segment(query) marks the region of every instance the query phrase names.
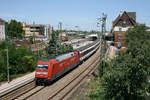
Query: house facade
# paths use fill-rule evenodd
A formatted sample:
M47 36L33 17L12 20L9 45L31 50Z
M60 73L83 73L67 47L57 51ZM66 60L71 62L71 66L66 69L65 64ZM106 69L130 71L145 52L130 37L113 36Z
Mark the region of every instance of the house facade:
M28 38L32 36L35 37L35 40L48 40L49 39L51 35L50 36L51 32L51 28L50 25L36 24L27 24L24 22L21 24L23 25L23 29L25 32L25 37Z
M46 36L47 40L50 40L51 38L52 30L50 24L46 25L45 24L45 29L44 36Z
M125 45L125 33L128 29L133 27L136 23L136 12L129 12L123 11L125 12L120 12L119 16L113 21L112 32L114 36L114 40L115 46L120 47L124 47Z
M150 32L150 27L147 27L147 31Z
M5 40L5 21L4 20L0 18L0 41L3 40Z

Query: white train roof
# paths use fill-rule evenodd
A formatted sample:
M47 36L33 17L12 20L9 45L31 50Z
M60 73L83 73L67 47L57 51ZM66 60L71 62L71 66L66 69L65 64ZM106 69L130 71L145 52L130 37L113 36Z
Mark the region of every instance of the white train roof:
M72 52L58 56L55 58L57 62L64 60L73 56L74 56L74 52Z
M88 37L98 37L98 35L96 34L92 34L88 35Z

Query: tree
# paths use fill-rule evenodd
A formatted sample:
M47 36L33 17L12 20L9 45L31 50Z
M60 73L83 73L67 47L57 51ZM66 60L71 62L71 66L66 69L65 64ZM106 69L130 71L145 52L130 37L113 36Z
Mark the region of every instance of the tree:
M0 81L3 81L7 79L6 73L7 75L6 71L7 73L6 60L6 51L4 50L0 50Z
M36 57L32 52L33 51L29 51L31 50L25 46L21 46L21 47L17 49L13 46L9 46L9 61L11 68L10 70L11 74L15 74L24 73L28 71L33 71L34 67L35 69L35 64L37 60ZM32 65L31 63L32 61Z
M55 56L59 54L57 54L59 44L58 46L58 32L53 32L52 35L51 41L50 39L47 49L47 53L51 56Z
M73 51L73 47L71 45L67 45L59 43L59 35L60 31L56 31L56 32L53 31L51 40L50 40L47 48L46 49L47 52L49 56L53 57L58 55Z
M23 38L25 34L24 29L23 31L23 27L21 23L22 22L18 22L15 20L11 20L10 23L6 22L5 26L6 24L6 32L8 35L8 36L12 38L12 37Z
M33 45L34 40L33 36L30 36L29 39L29 40Z
M21 46L20 48L16 49L15 45L9 42L8 43L9 60L10 70L10 75L15 75L25 73L31 71L33 71L35 69L37 61L37 57L33 54L31 50L25 46ZM6 41L2 41L4 42L0 43L0 47L3 47L1 48L0 49L0 81L3 81L7 79L7 63L6 48L5 50L6 45Z
M144 66L136 59L138 58L133 58L131 54L129 54L123 53L125 54L120 54L113 62L112 60L109 70L107 70L107 71L103 77L102 86L105 87L105 93L104 98L107 100L112 100L112 98L115 100L146 100L147 96L145 87L146 88L148 86L148 82L149 70L148 66Z
M4 41L0 41L0 50L4 50L6 47L6 43L8 42Z
M132 28L127 31L125 37L126 37L126 41L125 42L127 46L127 51L118 54L118 56L109 63L109 66L105 66L104 69L104 74L101 80L100 81L100 87L102 87L101 90L98 90L98 94L104 94L100 96L97 96L97 98L101 97L104 100L148 100L150 99L147 94L147 89L146 89L149 85L150 67L150 52L149 54L150 48L150 32L147 32L146 29L145 25L143 25L137 24Z
M68 52L72 52L73 50L73 49L72 45L69 45L63 44L59 46L58 52L59 54L63 54Z

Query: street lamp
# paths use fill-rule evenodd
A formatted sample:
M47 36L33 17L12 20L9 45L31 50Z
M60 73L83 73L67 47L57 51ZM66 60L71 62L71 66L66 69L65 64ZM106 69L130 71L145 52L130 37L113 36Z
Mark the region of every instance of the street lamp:
M9 63L9 59L8 46L8 39L7 26L5 26L5 32L6 36L5 35L6 39L6 49L7 61L7 74L8 84L10 81L10 75L9 68L10 70ZM4 24L5 25L5 21ZM8 22L8 24L9 24L9 23Z
M7 72L8 84L10 82L10 78L9 71L10 67L9 66L9 61L8 48L8 41L7 44Z

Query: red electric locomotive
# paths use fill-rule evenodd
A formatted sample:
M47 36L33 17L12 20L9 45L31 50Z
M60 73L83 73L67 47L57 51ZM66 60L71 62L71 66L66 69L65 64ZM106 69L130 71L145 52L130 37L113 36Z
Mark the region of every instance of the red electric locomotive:
M37 85L40 84L50 83L51 82L65 73L70 70L77 66L79 63L85 60L91 55L98 49L100 44L99 40L96 41L92 44L88 45L84 47L79 48L77 51L67 53L56 57L52 59L47 59L38 61L37 66L35 73L35 81Z
M35 74L35 80L37 85L43 83L41 84L49 83L65 73L66 72L70 70L79 64L79 58L80 60L79 52L75 51L76 52L72 52L58 56L55 58L51 59L47 59L38 61L37 66L37 68Z

